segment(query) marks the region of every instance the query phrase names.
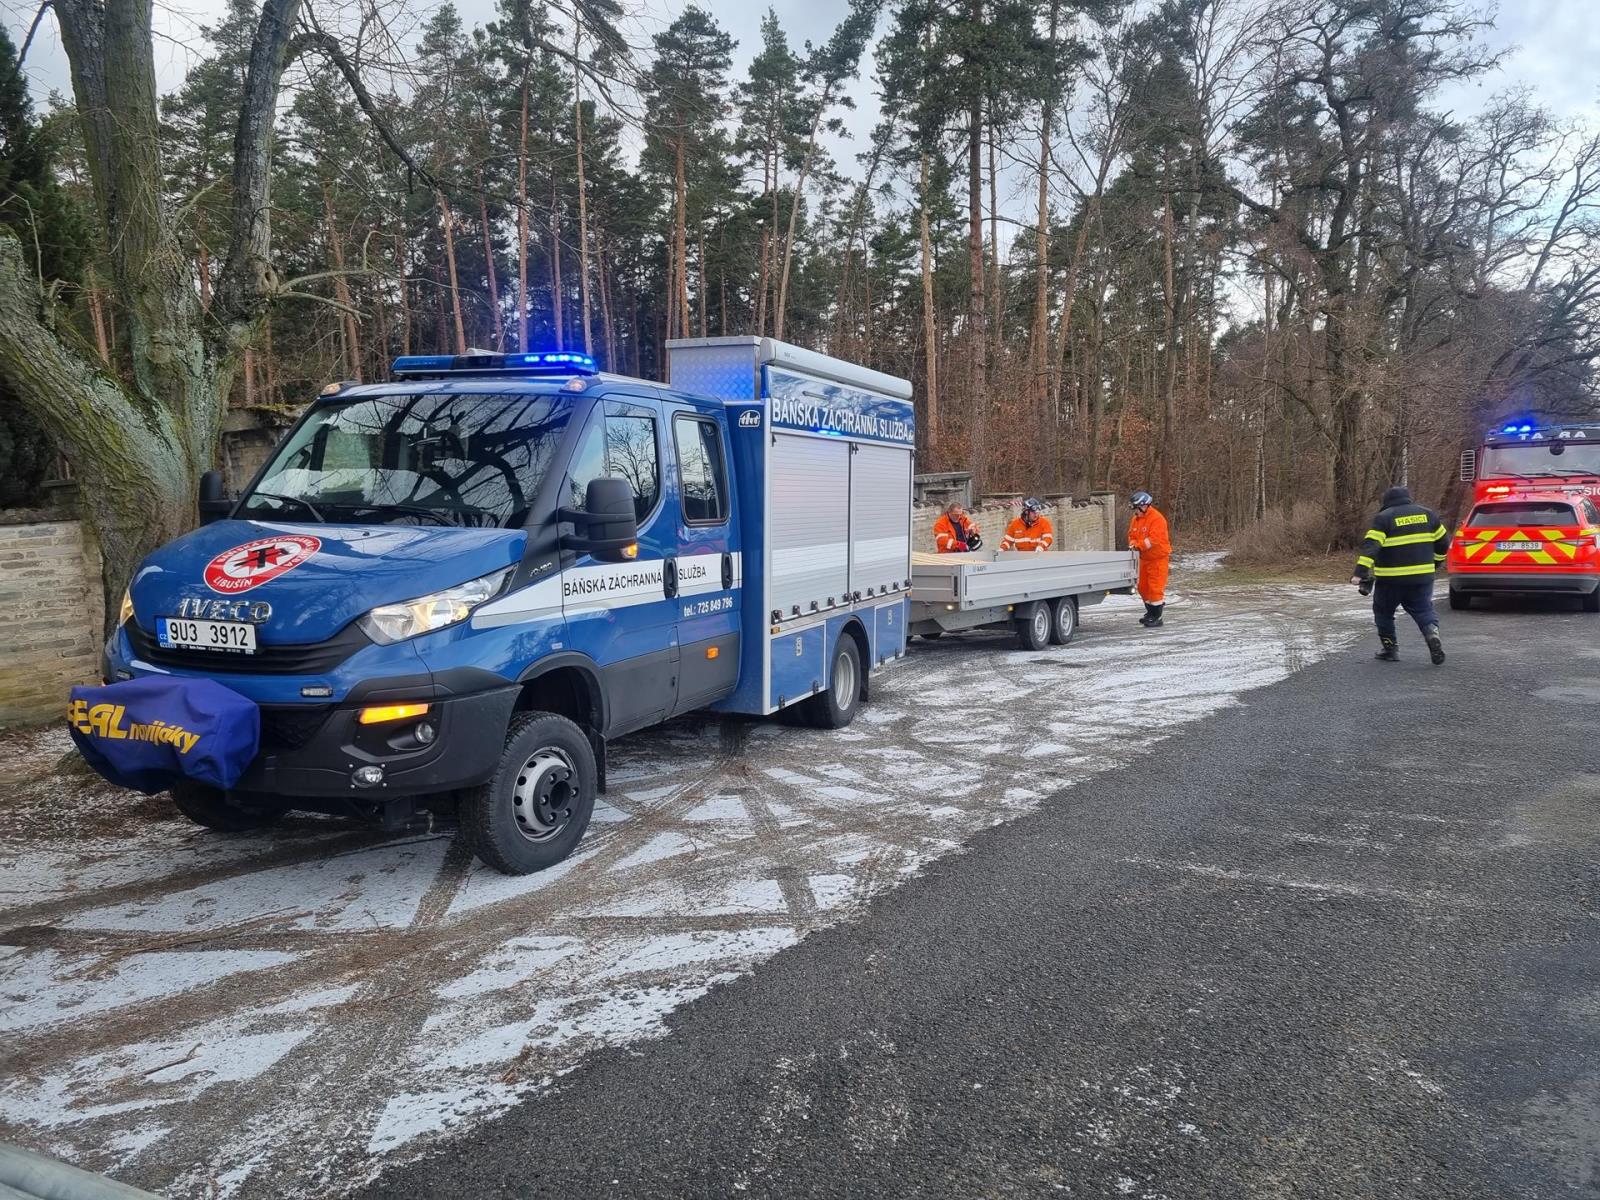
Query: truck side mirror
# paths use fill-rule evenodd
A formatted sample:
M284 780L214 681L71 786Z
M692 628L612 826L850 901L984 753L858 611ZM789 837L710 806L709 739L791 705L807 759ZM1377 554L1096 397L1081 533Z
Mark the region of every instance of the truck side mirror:
M575 534L562 539L566 547L580 553L587 553L603 561L622 562L631 560L637 553L638 524L632 487L624 479L600 476L587 484L584 509L561 509L560 519L575 524Z
M1476 450L1469 449L1461 452L1459 467L1459 477L1462 482L1474 482L1476 475Z
M233 507L232 502L225 497L222 471L214 470L206 470L200 477L198 487L198 507L199 521L203 525L225 518Z

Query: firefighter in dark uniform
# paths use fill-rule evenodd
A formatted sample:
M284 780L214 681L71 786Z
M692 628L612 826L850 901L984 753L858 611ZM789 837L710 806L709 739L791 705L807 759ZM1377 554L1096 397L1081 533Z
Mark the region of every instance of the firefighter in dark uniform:
M1395 610L1403 607L1416 623L1425 640L1435 666L1446 661L1433 602L1435 575L1445 559L1450 540L1449 531L1436 512L1414 502L1408 488L1396 485L1383 494L1381 506L1363 540L1351 582L1359 586L1363 595L1371 594L1381 648L1376 657L1383 662L1399 660Z

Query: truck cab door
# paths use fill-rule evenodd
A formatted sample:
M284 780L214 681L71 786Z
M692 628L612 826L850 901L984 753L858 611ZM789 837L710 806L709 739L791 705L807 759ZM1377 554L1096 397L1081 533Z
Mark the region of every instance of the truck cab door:
M610 737L664 720L674 710L678 679L676 554L678 549L678 508L666 463L660 403L631 397L603 399L596 405L569 467L563 501L567 507L582 509L589 480L608 475L625 479L633 490L639 522L638 554L622 562L601 562L583 553L563 563L562 594L570 648L594 660L601 674L608 715L605 732Z
M678 634L680 665L677 713L701 708L732 693L738 678L740 650L742 563L728 470L729 454L724 410L669 403L667 410L676 469L677 577L679 603Z

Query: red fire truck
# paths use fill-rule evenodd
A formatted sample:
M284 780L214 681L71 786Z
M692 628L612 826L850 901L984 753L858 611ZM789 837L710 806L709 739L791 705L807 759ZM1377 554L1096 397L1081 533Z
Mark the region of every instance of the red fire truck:
M1473 499L1449 552L1451 608L1467 608L1475 597L1495 595L1567 594L1579 598L1585 611L1600 611L1600 425L1547 425L1517 420L1489 431L1481 448L1462 455L1461 479L1474 483Z

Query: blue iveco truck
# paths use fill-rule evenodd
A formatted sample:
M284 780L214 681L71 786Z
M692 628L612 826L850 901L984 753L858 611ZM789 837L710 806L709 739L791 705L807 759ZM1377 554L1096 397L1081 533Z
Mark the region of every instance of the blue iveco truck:
M740 337L669 342L669 385L601 373L577 353L405 357L394 364L393 383L332 386L312 404L238 499L225 499L216 472L201 481L201 527L148 556L135 573L106 653L105 680L206 678L259 707L259 749L228 791L184 776L171 784L177 807L199 824L233 831L265 824L289 808L366 813L398 825L442 795L456 804L463 834L482 861L505 872L527 873L561 861L580 840L604 783L607 741L694 709L761 715L785 709L824 729L847 725L866 697L869 674L904 654L910 580L913 413L908 382L768 339Z

